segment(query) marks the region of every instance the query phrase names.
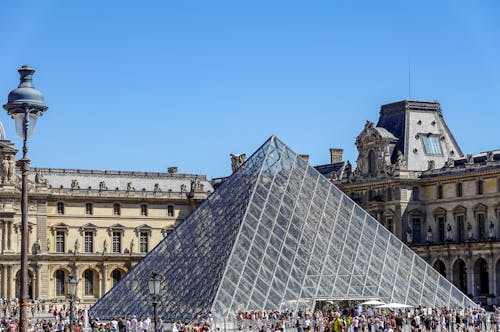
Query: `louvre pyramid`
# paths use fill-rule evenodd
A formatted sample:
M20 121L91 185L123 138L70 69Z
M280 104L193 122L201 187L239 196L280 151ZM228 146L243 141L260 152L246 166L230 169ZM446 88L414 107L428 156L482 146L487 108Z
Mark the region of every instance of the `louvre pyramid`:
M146 282L152 271L158 272L163 279L158 313L165 319L194 319L200 313L212 312L216 317L234 317L238 311L313 308L316 300L380 298L385 301L427 306L476 306L471 300L380 224L277 138L273 136L262 146L205 201L182 222L120 281L91 308L91 313L103 319L124 315L151 313Z

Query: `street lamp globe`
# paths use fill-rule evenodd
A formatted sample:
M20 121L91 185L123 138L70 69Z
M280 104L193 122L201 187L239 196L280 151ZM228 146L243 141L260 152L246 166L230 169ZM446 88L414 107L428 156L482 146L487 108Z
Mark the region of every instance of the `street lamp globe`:
M2 106L15 121L17 134L23 139L23 152L22 157L17 163L21 170L21 248L20 259L21 283L19 309L19 331L24 332L28 330L28 322L27 318L29 313L28 300L28 178L30 166L30 161L27 156L28 150L28 139L33 133L37 118L45 112L49 108L45 105L43 94L33 86L32 78L35 71L29 65L23 65L18 71L20 75L20 82L17 88L11 91L8 96L8 102Z
M15 121L16 129L16 133L23 139L29 138L33 134L35 127L37 118L43 114L48 108L45 104L43 94L37 89L33 85L32 81L35 70L28 65L23 65L18 70L20 77L20 82L17 88L11 91L8 96L8 103L2 106Z
M148 284L149 294L154 297L158 296L160 293L160 287L161 279L157 273L156 272L152 272L151 276L148 280Z

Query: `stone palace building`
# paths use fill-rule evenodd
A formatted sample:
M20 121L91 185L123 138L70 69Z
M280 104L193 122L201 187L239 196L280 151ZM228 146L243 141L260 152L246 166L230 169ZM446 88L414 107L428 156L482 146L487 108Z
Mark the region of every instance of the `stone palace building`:
M389 230L396 235L460 289L476 301L487 304L499 304L500 298L500 150L464 155L446 123L439 103L406 100L382 106L377 125L368 120L355 142L358 152L356 166L342 160L342 149L331 149L331 163L315 167L365 209Z
M177 168L171 167L166 173L35 168L31 169L29 183L29 295L31 299L66 300L68 276L73 272L79 280L77 298L82 303L92 304L116 283L188 214L214 190L204 175L177 174ZM12 143L6 139L0 123L0 298L17 298L20 291L20 225L21 219L20 196L20 174L14 162L17 151Z

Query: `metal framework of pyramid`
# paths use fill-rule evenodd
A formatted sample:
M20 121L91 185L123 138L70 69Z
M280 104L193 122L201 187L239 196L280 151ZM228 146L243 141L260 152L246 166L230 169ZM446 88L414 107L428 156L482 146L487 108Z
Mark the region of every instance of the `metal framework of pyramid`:
M387 302L396 302L413 305L461 307L476 306L471 300L391 233L277 138L273 136L265 143L205 201L182 222L122 279L91 308L91 314L102 318L152 313L146 282L154 270L163 278L157 313L167 320L196 318L200 314L210 312L217 317L234 317L238 311L313 308L317 300L380 298Z

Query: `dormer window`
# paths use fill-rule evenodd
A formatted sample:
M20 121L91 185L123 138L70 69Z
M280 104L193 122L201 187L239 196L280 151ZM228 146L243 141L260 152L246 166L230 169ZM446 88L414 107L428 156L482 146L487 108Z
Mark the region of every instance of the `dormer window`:
M440 141L438 136L424 135L423 134L422 139L425 154L430 155L442 155L443 153L441 148Z

